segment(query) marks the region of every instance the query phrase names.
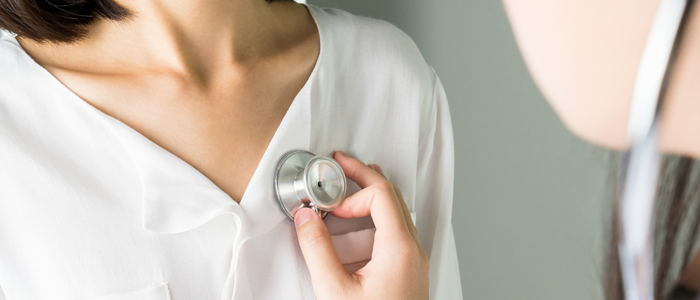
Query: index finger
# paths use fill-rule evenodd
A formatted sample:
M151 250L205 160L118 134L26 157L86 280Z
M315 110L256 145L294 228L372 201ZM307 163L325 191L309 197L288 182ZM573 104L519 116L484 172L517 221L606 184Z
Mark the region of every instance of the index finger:
M330 212L334 216L342 218L355 218L370 215L371 216L379 233L386 229L388 232L399 233L408 233L408 237L413 235L407 224L411 218L406 216L402 204L403 200L397 195L395 187L381 175L360 161L356 159L345 156L340 150L334 154L334 158L342 167L348 179L352 180L360 186L362 190L346 198L344 203L338 208Z
M341 151L336 151L333 156L333 157L341 166L346 175L346 177L354 181L359 187L363 189L377 183L386 181L386 178L382 176L359 160L347 156Z

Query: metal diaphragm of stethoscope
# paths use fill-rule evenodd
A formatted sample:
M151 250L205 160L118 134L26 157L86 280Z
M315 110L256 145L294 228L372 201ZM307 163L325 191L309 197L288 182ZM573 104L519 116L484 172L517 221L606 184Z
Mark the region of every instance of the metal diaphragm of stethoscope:
M618 214L620 239L618 248L625 298L629 300L654 300L654 245L653 241L654 207L661 162L661 153L657 144L659 113L663 98L664 86L668 84L670 67L673 63L679 43L693 0L662 0L659 4L640 63L634 88L628 123L628 138L632 146L623 159L621 168L624 172L624 178L620 182L621 197L618 202Z
M338 163L330 157L322 156L317 156L310 152L302 150L295 150L287 153L279 160L275 173L274 186L278 202L289 218L293 219L297 211L302 208L308 207L314 210L323 218L331 211L339 207L344 202L347 183L346 176Z

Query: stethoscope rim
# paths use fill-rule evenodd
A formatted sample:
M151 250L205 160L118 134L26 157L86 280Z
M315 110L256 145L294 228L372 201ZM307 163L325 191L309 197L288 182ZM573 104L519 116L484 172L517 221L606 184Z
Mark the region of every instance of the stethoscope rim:
M280 159L275 169L274 178L273 182L278 204L282 210L293 221L296 210L306 207L313 209L323 218L327 217L327 212L335 209L343 203L347 187L347 181L341 166L336 161L329 157L315 155L311 152L304 150L293 150L284 154ZM338 183L340 188L330 202L317 199L318 195L312 192L309 186L309 174L314 165L319 165L319 161L323 164L329 165L333 169L333 173L337 174L339 179ZM319 186L323 183L319 180Z

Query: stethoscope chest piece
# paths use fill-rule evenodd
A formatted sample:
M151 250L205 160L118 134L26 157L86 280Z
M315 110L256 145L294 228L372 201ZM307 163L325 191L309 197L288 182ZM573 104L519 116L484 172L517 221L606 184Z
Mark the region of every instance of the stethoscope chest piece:
M328 212L335 209L341 205L345 198L347 184L345 175L339 164L331 158L323 156L316 156L308 151L294 150L284 155L277 165L274 183L277 199L283 211L292 219L298 210L304 207L313 208L324 219Z

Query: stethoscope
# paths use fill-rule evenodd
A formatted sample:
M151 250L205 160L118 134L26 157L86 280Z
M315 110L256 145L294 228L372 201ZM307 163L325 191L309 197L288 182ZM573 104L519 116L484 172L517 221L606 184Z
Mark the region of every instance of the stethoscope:
M629 300L652 300L654 296L654 261L653 257L654 247L653 241L654 207L661 163L661 154L657 144L659 115L664 89L669 79L669 75L678 46L693 0L661 0L640 62L634 89L628 124L628 138L632 145L631 149L625 154L621 167L624 171L619 189L622 193L618 203L617 216L620 239L618 247L625 297Z
M311 208L324 219L328 212L337 208L344 202L347 183L346 177L340 165L330 157L315 155L310 152L302 150L293 150L283 155L276 167L274 181L275 194L282 209L289 218L293 219L298 210L305 207Z

